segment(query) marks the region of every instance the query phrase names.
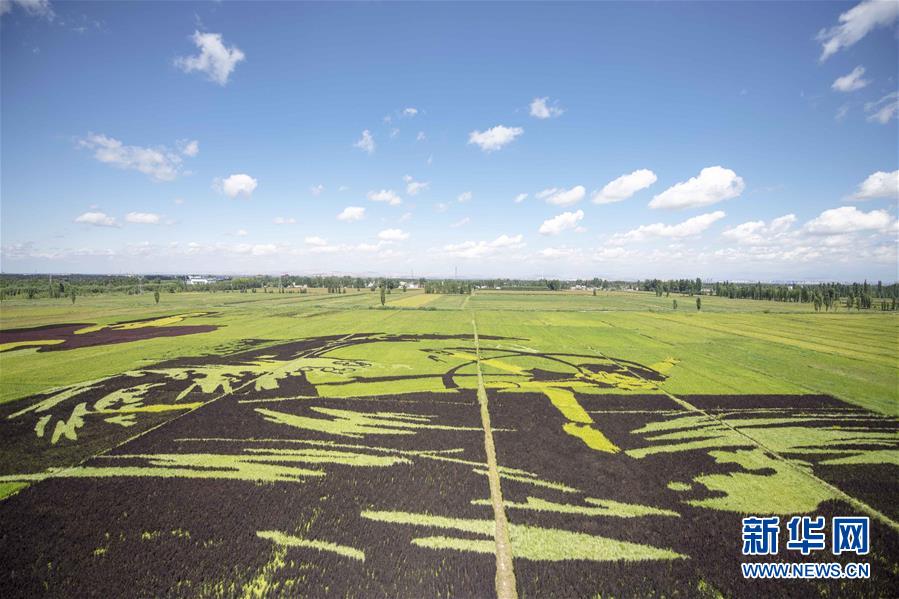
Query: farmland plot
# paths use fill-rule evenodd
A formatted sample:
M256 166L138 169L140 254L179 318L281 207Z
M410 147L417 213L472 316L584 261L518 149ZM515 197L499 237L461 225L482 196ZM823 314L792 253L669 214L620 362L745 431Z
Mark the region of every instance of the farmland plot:
M489 596L514 591L523 596L645 596L656 594L747 596L889 595L899 582L899 475L899 423L893 415L864 407L887 405L896 397L838 397L815 389L815 382L758 374L767 367L751 357L728 361L718 352L679 341L655 320L639 321L573 312L335 310L320 317L314 304L296 313L284 308L278 339L264 335L209 352L157 361L111 375L97 376L0 405L4 438L0 464L0 526L3 596L263 596ZM739 575L741 517L767 515L870 516L872 578L858 581L746 581ZM64 351L12 350L41 360L94 349ZM793 345L782 348L785 363L805 359ZM210 335L224 335L232 324L226 316ZM875 367L869 389L887 386ZM824 556L780 555L781 559L825 560Z

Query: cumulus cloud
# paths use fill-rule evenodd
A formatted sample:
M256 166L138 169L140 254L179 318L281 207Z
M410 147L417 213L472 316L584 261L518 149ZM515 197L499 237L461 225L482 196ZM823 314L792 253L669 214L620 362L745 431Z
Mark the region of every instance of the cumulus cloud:
M549 259L557 259L570 258L575 256L580 253L578 250L571 248L566 248L562 247L558 248L554 247L548 247L537 252L537 255L542 258Z
M402 110L402 116L407 117L412 117L416 116L419 112L420 111L416 108L412 107L408 107Z
M899 16L899 3L892 0L865 0L838 17L839 25L827 29L823 29L817 34L817 39L822 45L822 53L819 60L823 61L840 50L850 47L867 35L872 30L878 27L891 25Z
M184 156L193 157L197 156L199 152L199 142L196 140L180 140L177 144L178 149Z
M469 201L473 198L473 193L470 191L465 191L457 196L457 201L460 203L465 203Z
M197 71L205 73L210 80L223 86L227 83L230 76L237 64L245 59L244 53L237 46L226 47L221 34L215 33L202 33L196 30L192 37L193 42L200 51L199 55L176 58L175 65L187 73Z
M426 135L424 131L419 131L416 136L416 141L421 142L426 140L427 139Z
M694 217L673 225L668 225L661 223L656 223L648 225L642 225L635 229L624 233L613 235L610 243L617 244L641 241L652 238L683 238L699 235L717 221L725 217L725 211L716 211Z
M477 145L484 152L491 152L496 151L507 145L524 133L524 129L520 127L506 127L502 125L498 125L484 131L472 131L469 135L469 139L468 143Z
M884 198L899 199L899 170L891 172L878 171L868 176L863 182L859 184L857 191L853 194L852 199L859 200L867 200L879 198Z
M523 202L527 199L529 194L527 193L519 193L514 199L514 203L519 204Z
M342 221L349 222L362 220L365 215L365 207L348 206L341 212L337 215L337 219Z
M273 244L238 244L233 247L233 251L238 254L248 254L254 256L265 256L274 254L278 252L277 246Z
M867 120L870 122L877 122L881 124L886 124L893 119L899 114L899 92L893 92L886 95L874 102L865 103L865 111L868 115Z
M310 193L314 196L320 196L322 192L323 192L325 188L323 184L320 184L316 185L310 186Z
M12 11L13 6L18 6L30 16L36 16L44 18L48 20L54 20L55 14L49 0L0 0L0 16Z
M273 219L273 223L277 225L281 225L294 224L296 223L296 219L292 217L286 217L278 216Z
M617 202L630 198L637 192L650 186L657 181L657 177L654 172L648 169L639 169L629 174L625 174L606 184L602 189L593 195L593 202L599 204L605 204Z
M874 210L867 212L859 210L854 206L845 206L824 211L817 217L805 224L805 230L810 233L828 235L850 233L861 231L886 231L894 224L892 218L886 210Z
M220 191L231 198L235 198L240 195L246 198L250 197L258 185L258 180L242 172L238 174L233 174L224 179L215 179L213 186Z
M235 233L236 236L240 237L244 237L248 235L248 232L244 229L238 229Z
M744 180L732 170L718 166L713 166L702 169L697 177L676 184L654 197L648 205L652 208L671 208L675 209L706 206L739 196L745 188Z
M520 235L511 236L503 234L491 241L466 241L462 243L446 245L442 247L439 251L442 255L459 258L484 258L522 248L525 245L522 240L524 236Z
M459 228L466 225L471 221L470 217L463 217L463 218L450 225L451 228Z
M376 145L373 137L370 131L366 129L362 133L360 139L353 143L354 147L361 149L371 155L376 149Z
M569 189L559 188L553 188L545 189L535 195L539 199L544 199L547 203L555 205L565 206L579 202L586 196L586 190L582 185L578 185Z
M539 119L546 119L560 116L564 113L564 109L560 108L557 105L548 105L549 97L536 97L530 104L530 115Z
M115 218L99 211L89 211L77 216L73 222L97 226L112 227L119 226Z
M379 202L384 202L390 205L394 206L402 204L402 200L401 197L391 190L382 190L378 191L368 191L367 197L369 200Z
M307 236L304 240L305 244L315 246L323 246L327 245L327 241L321 237L315 236Z
M843 92L852 92L863 88L871 82L863 78L865 71L864 66L857 66L850 73L835 80L832 85L832 90Z
M796 219L795 214L788 214L771 220L769 224L761 220L746 222L726 230L721 235L739 244L756 245L772 243L789 230Z
M402 230L393 228L394 229L387 229L383 230L378 233L378 239L385 241L402 241L408 239L410 235Z
M574 212L564 212L554 217L543 222L539 229L539 233L543 235L556 235L566 230L572 229L577 227L579 222L583 219L584 213L581 209Z
M126 222L138 224L151 224L155 225L161 223L161 216L155 213L139 212L129 212L125 218Z
M429 182L423 182L417 181L410 175L406 175L402 178L406 184L406 193L412 196L416 195L422 191L426 190L429 186Z
M182 159L179 153L162 146L154 148L126 145L120 141L102 134L89 133L86 137L78 140L77 147L93 150L95 159L103 163L112 165L118 168L130 170L136 170L149 176L156 181L172 181L181 173Z

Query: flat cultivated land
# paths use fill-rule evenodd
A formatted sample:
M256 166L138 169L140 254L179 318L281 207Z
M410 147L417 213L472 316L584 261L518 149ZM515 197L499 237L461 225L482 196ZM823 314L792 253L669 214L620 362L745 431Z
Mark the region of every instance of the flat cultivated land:
M679 297L680 310L671 310L671 299L643 293L479 292L471 296L393 292L382 309L378 292L320 293L196 293L132 296L2 302L0 318L0 589L2 597L297 596L406 597L895 596L899 578L899 318L888 313L814 313L809 306L705 297L698 313L693 298ZM868 562L872 573L868 580L744 580L742 562ZM777 514L782 524L778 556L742 557L741 518ZM869 554L832 556L829 546L831 516L868 516L871 522ZM828 549L807 555L785 549L787 521L795 514L827 517Z

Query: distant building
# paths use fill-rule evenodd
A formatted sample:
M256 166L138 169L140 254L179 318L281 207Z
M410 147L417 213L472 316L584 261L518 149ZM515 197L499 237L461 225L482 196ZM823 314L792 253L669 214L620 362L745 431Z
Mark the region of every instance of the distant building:
M215 280L204 277L189 275L186 281L186 285L206 285L215 282Z

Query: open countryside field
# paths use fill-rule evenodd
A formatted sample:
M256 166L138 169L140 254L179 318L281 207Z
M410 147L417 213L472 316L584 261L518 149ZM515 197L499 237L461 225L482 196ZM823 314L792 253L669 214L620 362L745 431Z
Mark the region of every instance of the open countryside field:
M2 596L494 596L657 596L680 588L682 596L889 596L899 585L899 323L893 313L859 312L813 313L807 306L705 297L702 311L671 308L671 300L640 292L574 293L478 292L471 296L392 292L382 309L377 293L364 291L335 295L311 290L308 294L186 293L133 296L3 301L0 319L0 494ZM871 518L870 580L747 581L740 576L741 519L748 515L779 515L782 522L802 514ZM778 559L853 561L827 552Z

